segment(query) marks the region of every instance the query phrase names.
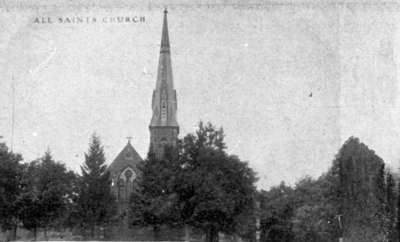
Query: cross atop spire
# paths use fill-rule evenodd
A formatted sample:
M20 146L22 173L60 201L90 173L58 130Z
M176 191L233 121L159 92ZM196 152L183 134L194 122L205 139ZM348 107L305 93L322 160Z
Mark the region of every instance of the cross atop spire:
M165 7L164 14L163 27L162 31L162 35L161 44L160 53L167 52L169 52L170 48L169 39L168 29L167 16L168 12L166 8Z
M132 138L134 137L131 136L127 136L129 137L126 137L128 141L128 143L130 143Z

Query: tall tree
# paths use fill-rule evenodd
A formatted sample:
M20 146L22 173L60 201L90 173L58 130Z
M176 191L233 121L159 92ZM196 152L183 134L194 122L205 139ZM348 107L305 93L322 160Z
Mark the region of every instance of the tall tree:
M177 178L180 169L178 161L176 158L174 147L165 147L165 157L160 160L150 151L146 160L141 163L140 168L139 188L133 194L130 200L130 218L133 225L153 226L154 236L156 240L162 238L158 238L160 227L163 225L177 226L182 225L180 218L180 213L178 203L176 190Z
M237 157L232 155L228 155L225 150L224 135L222 128L217 130L211 123L204 125L201 121L195 135L191 134L187 135L183 141L180 161L182 169L179 177L180 181L177 189L182 209L182 219L187 223L204 230L206 234L206 240L209 242L214 242L218 241L218 232L232 233L236 231L240 215L246 211L254 209L255 201L255 185L256 179L254 171L244 162Z
M115 199L111 190L111 182L110 175L106 168L104 151L100 139L97 135L93 134L89 145L89 149L85 156L85 161L81 168L82 175L80 178L79 191L79 195L77 199L76 217L83 228L90 230L90 236L94 239L96 227L107 225L112 219L116 211Z
M344 237L354 242L361 241L384 241L387 237L385 205L384 172L384 164L383 160L357 138L351 137L345 143L339 151L334 162L339 164L340 184L339 189L340 203L340 214L343 214L342 219L344 231Z
M15 231L10 233L9 240L15 240L16 231L16 227L18 222L18 207L16 203L17 199L20 194L20 184L22 176L22 166L20 162L22 161L22 155L16 154L9 150L5 143L0 143L0 226L2 230L9 230L13 229Z
M256 179L254 171L244 162L234 155L228 155L225 151L224 135L222 129L217 129L210 123L204 125L201 121L195 134L188 134L182 141L178 142L178 150L166 148L166 157L162 160L158 160L150 153L142 168L142 178L140 183L141 191L132 197L131 210L131 216L134 223L151 225L172 224L182 225L187 224L203 230L206 234L206 241L211 242L217 242L219 232L231 233L235 232L243 236L250 237L245 229L254 230L254 226L245 226L245 223L255 223L255 218L246 218L254 215L255 196L256 190L255 185Z
M45 233L45 238L47 238L47 229L53 227L54 227L62 222L61 220L66 212L70 197L72 196L72 187L75 177L73 172L67 170L64 164L54 161L50 151L47 151L43 157L27 165L23 177L23 188L21 196L18 202L20 210L19 212L21 221L22 221L25 228L34 230L35 240L36 238L36 232L39 227L43 228Z

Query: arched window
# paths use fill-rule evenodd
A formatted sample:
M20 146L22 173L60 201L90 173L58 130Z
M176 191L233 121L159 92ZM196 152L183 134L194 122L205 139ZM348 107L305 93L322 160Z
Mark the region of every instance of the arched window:
M136 179L136 174L132 168L130 167L128 167L124 169L123 172L121 172L120 178L124 179L125 181L129 180L129 181L133 182L134 179Z
M124 202L130 201L129 200L129 199L133 191L133 182L136 178L136 174L131 167L127 167L121 172L119 176L118 187L118 200Z

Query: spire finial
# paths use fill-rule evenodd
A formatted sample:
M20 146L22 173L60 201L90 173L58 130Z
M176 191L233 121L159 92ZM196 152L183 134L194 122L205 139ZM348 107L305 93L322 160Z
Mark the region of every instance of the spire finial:
M128 143L131 143L131 139L134 137L129 136L127 137L126 137L128 141Z
M161 47L160 52L169 52L169 48L170 46L169 41L168 26L167 19L167 15L168 11L166 7L164 10L164 15L162 31Z

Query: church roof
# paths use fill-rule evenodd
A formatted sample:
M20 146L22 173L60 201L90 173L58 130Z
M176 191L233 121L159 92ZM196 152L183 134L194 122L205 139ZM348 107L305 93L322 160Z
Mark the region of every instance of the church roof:
M121 172L127 167L130 166L135 170L137 169L137 165L143 160L131 144L129 140L127 144L123 149L120 153L119 153L115 159L110 165L108 168L112 176L117 175Z

